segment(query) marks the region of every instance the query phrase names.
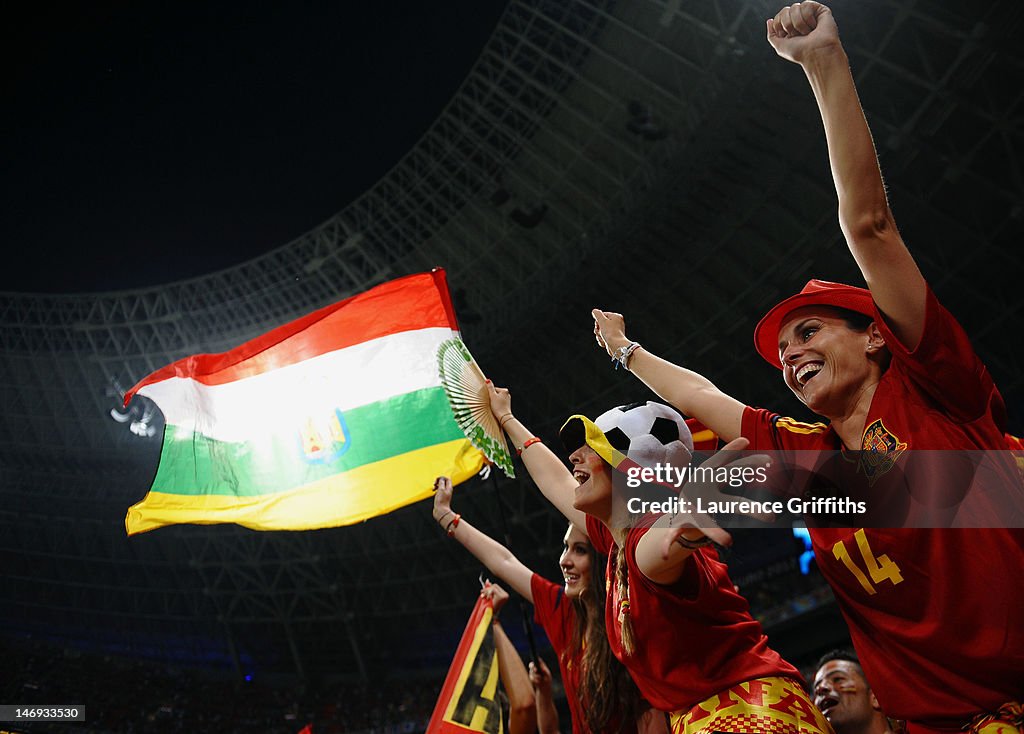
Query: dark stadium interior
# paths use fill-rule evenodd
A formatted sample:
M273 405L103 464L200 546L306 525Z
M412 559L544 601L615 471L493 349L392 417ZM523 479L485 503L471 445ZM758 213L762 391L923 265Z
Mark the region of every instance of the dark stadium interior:
M445 267L466 343L490 378L511 389L518 416L557 451L557 429L570 412L591 415L651 395L593 346L591 307L625 313L632 337L664 356L713 377L723 391L810 420L752 348L752 328L765 308L814 277L856 283L859 277L842 241L820 120L799 68L779 61L764 39L764 20L778 8L764 0L715 0L697 3L644 0L512 0L429 129L379 178L323 223L239 264L171 282L100 293L0 293L0 657L0 703L75 701L91 712L79 731L295 731L316 718L324 731L421 731L479 589L480 565L432 522L426 501L353 526L302 532L256 532L232 525L174 526L127 538L123 516L148 490L160 451L161 418L138 399L129 413L119 407L119 394L151 371L191 353L220 352L291 319L402 274ZM1024 432L1024 372L1021 368L1024 99L1023 6L1013 0L979 4L920 0L841 0L834 5L902 233L939 297L965 327L1004 395L1014 433ZM849 641L830 592L813 567L801 572L802 541L786 530L747 530L724 556L776 649L806 670L821 653ZM553 579L565 524L526 478L470 481L456 488L458 510L496 538L505 536L526 565ZM514 601L503 613L505 627L522 651L526 643ZM75 731L39 724L30 731Z

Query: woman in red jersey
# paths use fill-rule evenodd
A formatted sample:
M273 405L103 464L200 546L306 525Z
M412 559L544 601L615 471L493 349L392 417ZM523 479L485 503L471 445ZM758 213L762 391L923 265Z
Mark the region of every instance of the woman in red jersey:
M909 734L991 730L994 725L1021 730L1024 693L1024 596L1016 591L1024 561L1024 512L1019 472L1007 447L1006 407L992 377L972 347L967 334L930 288L897 228L847 56L830 9L816 1L788 5L766 22L767 40L779 56L802 67L822 118L836 192L840 227L868 289L815 279L767 312L754 331L757 353L781 372L787 389L828 423L805 423L748 405L721 391L706 377L658 358L627 338L621 315L594 310L597 342L665 400L729 440L742 435L754 450L777 450L812 458L829 454L849 459L875 497L881 487L902 491L925 510L949 510L949 524L911 524L897 517L873 527L810 527L818 567L834 591L862 665L887 715L906 721ZM913 472L930 458L942 462L940 474ZM973 460L985 460L984 471L974 471Z
M636 734L638 718L644 720L648 706L641 700L633 681L611 653L604 627L604 587L600 561L586 534L571 525L565 535L559 563L564 577L563 584L556 584L531 571L507 548L473 526L451 508L453 489L449 478L440 476L436 482L433 513L435 521L497 576L535 606L535 619L543 628L557 656L571 715L574 734L609 732ZM658 728L649 729L645 720L642 730L654 734Z
M831 728L811 701L798 671L770 648L758 622L750 616L747 601L738 594L704 532L690 526L666 555L662 554L662 540L679 517L649 515L634 521L623 493L613 491L613 467L652 467L660 463L682 468L689 463L693 442L684 420L673 410L656 402L612 409L593 422L581 416L571 417L560 434L571 455L572 472L513 416L509 391L491 386L491 410L521 454L525 465L538 487L576 528L585 528L595 548L609 557L606 569L605 625L613 654L629 671L643 696L656 708L671 714L673 733L696 734L715 732L797 734L831 733ZM723 539L723 530L707 531Z

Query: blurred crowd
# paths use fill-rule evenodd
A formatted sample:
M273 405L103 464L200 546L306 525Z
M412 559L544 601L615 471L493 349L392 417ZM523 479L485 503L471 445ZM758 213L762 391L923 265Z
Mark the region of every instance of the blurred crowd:
M336 683L308 686L276 685L258 680L236 683L228 677L213 677L208 672L86 653L21 640L0 642L0 655L5 663L0 685L0 701L12 704L74 704L84 706L87 721L75 723L0 724L12 732L56 732L78 734L131 734L135 732L170 734L181 732L225 732L275 734L295 734L309 723L317 734L410 734L424 731L444 678L382 682L376 685L356 683Z

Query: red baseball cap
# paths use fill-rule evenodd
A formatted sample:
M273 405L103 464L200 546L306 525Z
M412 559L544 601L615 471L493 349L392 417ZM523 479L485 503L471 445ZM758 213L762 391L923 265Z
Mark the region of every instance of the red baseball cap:
M772 308L760 321L755 328L754 336L755 348L764 359L777 368L783 369L779 358L778 337L780 328L790 313L801 307L819 305L845 309L869 316L875 317L874 303L869 290L844 284L812 279L804 287L799 293L784 300Z

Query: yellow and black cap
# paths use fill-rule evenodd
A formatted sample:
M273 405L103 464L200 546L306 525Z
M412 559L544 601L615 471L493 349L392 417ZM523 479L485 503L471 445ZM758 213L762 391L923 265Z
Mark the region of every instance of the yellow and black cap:
M625 458L642 467L661 465L685 466L689 463L693 452L693 443L690 430L681 414L669 406L656 402L649 401L616 407L604 413L594 422L581 415L572 415L562 427L559 434L565 448L571 452L586 444L614 468L618 468Z

